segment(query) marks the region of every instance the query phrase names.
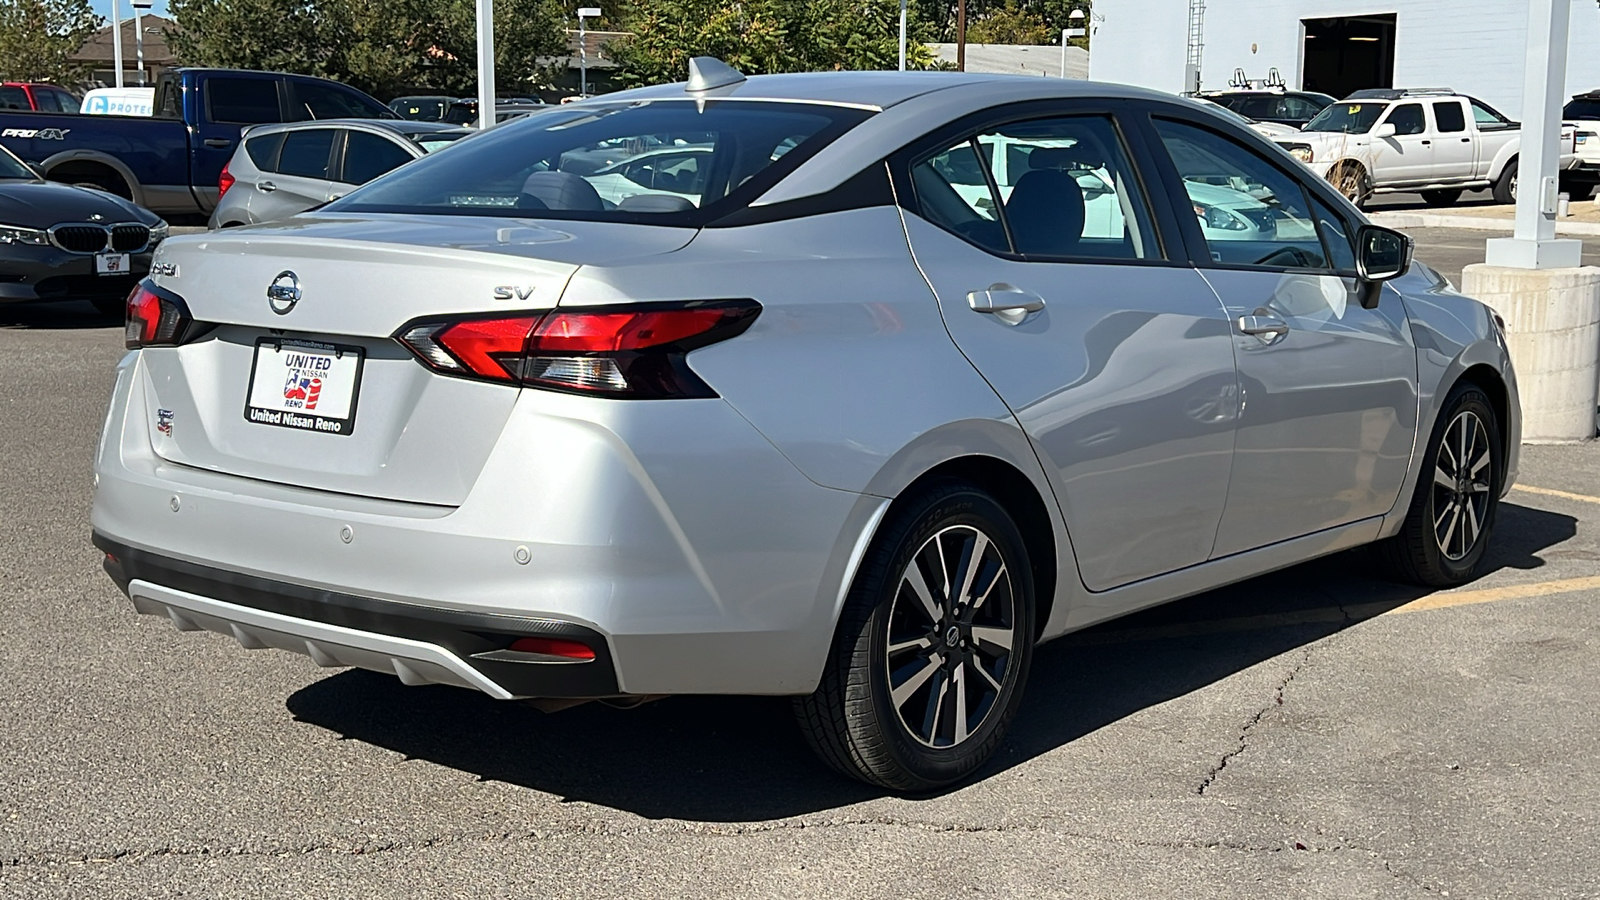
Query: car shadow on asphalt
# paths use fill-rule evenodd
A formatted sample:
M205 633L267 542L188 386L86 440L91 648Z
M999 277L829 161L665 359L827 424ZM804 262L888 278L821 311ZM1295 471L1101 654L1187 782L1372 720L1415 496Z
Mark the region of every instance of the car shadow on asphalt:
M677 697L625 711L594 703L553 714L450 687L407 688L391 677L353 669L319 681L293 694L285 705L297 720L417 759L506 783L649 817L721 822L763 820L818 812L882 796L884 792L830 773L810 754L783 698ZM1370 614L1405 604L1431 592L1384 581L1365 550L1353 550L1118 619L1040 647L1022 707L997 755L974 780L983 780L1154 705L1185 695L1266 660L1338 632L1358 621L1333 613L1356 606ZM1541 553L1575 536L1577 521L1569 516L1503 503L1487 570L1540 568Z
M119 319L101 314L88 301L69 301L31 302L0 304L0 328L13 329L47 329L54 330L91 329L119 327L123 324Z

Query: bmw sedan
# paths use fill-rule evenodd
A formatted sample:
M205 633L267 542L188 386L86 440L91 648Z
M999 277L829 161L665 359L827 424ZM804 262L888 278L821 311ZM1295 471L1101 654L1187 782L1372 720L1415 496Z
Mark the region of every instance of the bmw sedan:
M588 100L492 130L281 225L171 239L127 304L127 343L98 455L93 530L108 572L141 612L264 647L509 699L638 701L678 693L787 695L810 745L833 769L895 791L924 791L971 776L991 754L1017 711L1036 645L1121 614L1369 543L1401 579L1432 586L1463 584L1480 572L1502 495L1514 481L1521 427L1516 384L1497 317L1411 257L1406 236L1375 226L1301 165L1235 119L1153 91L1075 81L951 73L832 73L749 77L702 58L687 81ZM649 188L607 203L594 165L570 172L562 160L695 144L695 187Z
M89 300L100 312L122 316L125 299L135 283L149 271L153 250L166 236L169 227L158 215L112 194L89 188L48 182L4 147L0 147L0 303L42 300Z

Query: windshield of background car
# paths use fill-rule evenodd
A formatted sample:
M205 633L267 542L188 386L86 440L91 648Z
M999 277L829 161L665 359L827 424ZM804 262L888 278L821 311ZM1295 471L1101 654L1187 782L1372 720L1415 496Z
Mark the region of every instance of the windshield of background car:
M0 179L10 179L35 180L39 177L23 163L4 148L0 148Z
M324 208L331 212L487 215L698 226L746 206L817 151L871 115L863 110L815 104L718 100L700 102L674 99L561 107L537 113L476 136L448 153L423 158Z
M1353 102L1340 102L1327 107L1302 129L1307 132L1327 132L1353 134L1365 134L1372 128L1387 107L1387 104L1381 104Z

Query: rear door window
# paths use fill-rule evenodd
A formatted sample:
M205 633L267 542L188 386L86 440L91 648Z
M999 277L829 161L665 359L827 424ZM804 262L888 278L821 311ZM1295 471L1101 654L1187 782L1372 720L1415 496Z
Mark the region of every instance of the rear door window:
M244 78L212 77L204 82L204 89L208 98L209 120L214 123L241 124L258 124L282 121L278 91L278 81L270 78Z
M1465 114L1460 101L1437 101L1432 104L1436 124L1440 133L1460 133L1466 130Z
M305 130L286 132L277 167L278 174L328 180L331 150L336 131L331 128L316 128Z
M50 112L63 112L54 92L46 89L35 89L33 93L34 99L39 111Z
M249 138L245 142L246 151L251 161L257 169L265 173L273 173L277 171L277 163L279 151L284 142L285 132L280 132Z
M335 180L350 184L364 184L412 160L413 155L390 139L366 131L348 130L346 134L346 145L342 174Z

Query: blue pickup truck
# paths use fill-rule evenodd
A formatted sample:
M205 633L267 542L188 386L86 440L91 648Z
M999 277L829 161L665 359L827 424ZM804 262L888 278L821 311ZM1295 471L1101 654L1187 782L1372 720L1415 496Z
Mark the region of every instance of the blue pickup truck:
M164 73L157 84L152 117L87 115L0 110L0 142L51 180L101 188L164 215L208 214L217 205L219 176L247 125L330 118L398 118L397 114L372 97L347 86L319 78L257 71L187 68Z

